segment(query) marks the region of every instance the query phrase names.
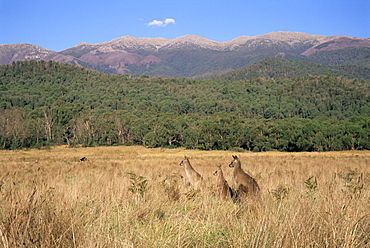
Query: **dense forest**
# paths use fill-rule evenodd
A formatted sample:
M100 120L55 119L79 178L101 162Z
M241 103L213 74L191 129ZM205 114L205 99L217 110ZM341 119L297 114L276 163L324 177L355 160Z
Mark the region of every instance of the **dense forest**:
M145 76L112 75L51 61L21 61L0 67L0 149L12 149L65 144L72 146L119 145L144 145L150 147L184 147L196 149L229 149L257 151L277 150L284 151L319 151L361 149L370 149L370 82L366 79L351 78L331 74L290 77L224 78L199 80L184 78L152 78Z
M327 65L304 61L296 61L279 58L266 58L255 63L221 75L215 75L209 76L210 79L227 80L232 80L234 81L239 80L252 79L260 77L265 78L292 78L303 77L307 75L315 75L317 76L329 74L338 77L344 77L352 79L357 78L362 78L370 81L370 67L349 64L343 65L332 65L334 66Z

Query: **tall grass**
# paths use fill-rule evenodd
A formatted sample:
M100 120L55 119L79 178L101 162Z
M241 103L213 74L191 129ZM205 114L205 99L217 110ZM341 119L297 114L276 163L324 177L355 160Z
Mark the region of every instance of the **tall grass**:
M246 153L226 151L202 151L178 149L151 149L122 146L118 147L72 148L59 147L43 150L0 151L0 247L370 247L370 151L358 151L321 153ZM232 161L231 155L239 155L243 169L256 178L261 188L262 198L259 202L246 202L239 204L218 199L215 187L216 179L212 174L221 163L227 181L232 185L232 169L226 166ZM184 170L179 164L184 155L189 156L192 164L205 178L207 187L203 192L193 191L184 186ZM83 163L78 160L85 156L88 160Z

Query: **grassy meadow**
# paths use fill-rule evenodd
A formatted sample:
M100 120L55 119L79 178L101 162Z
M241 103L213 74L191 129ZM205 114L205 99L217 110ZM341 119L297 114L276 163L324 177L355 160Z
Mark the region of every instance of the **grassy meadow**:
M0 151L0 247L290 247L370 247L370 151L357 151L314 153L291 153L271 152L261 153L222 151L205 151L178 149L152 149L136 146L118 146L114 147L74 148L60 147L35 150ZM227 181L232 185L232 169L227 166L232 160L232 155L239 155L244 170L256 179L261 189L262 197L260 201L249 201L238 204L218 199L215 187L216 179L212 174L221 164ZM178 165L184 156L188 156L192 165L206 180L206 189L200 193L184 186L184 168ZM86 157L88 161L80 162L81 157Z

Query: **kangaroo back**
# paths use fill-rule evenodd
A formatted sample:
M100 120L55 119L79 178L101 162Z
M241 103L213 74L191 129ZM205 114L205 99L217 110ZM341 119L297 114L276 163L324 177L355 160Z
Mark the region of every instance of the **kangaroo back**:
M214 173L215 176L217 176L217 180L216 183L218 195L220 199L226 200L230 200L232 197L232 190L229 185L227 181L225 180L221 166L217 166L220 167Z
M180 162L180 166L184 166L185 173L188 184L189 184L195 188L199 189L203 187L204 186L204 182L203 178L191 165L189 159L185 156L183 160Z
M256 196L260 194L260 188L256 180L246 173L245 173L241 167L241 163L238 157L237 156L233 156L233 160L232 161L229 165L229 167L234 168L233 175L234 182L237 189L240 193L245 195L248 196Z

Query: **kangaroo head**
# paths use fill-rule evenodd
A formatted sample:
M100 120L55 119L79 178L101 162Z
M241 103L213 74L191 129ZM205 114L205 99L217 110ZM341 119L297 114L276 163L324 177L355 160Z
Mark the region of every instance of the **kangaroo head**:
M239 162L238 161L238 157L236 155L232 155L233 159L231 163L229 165L230 169L231 168L235 167L235 163Z
M215 176L219 176L222 171L221 170L221 165L218 165L218 170L217 170L212 174Z
M188 159L185 155L183 159L180 163L180 166L184 166L187 161L188 163Z

